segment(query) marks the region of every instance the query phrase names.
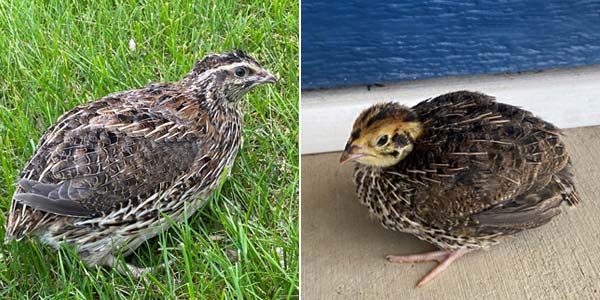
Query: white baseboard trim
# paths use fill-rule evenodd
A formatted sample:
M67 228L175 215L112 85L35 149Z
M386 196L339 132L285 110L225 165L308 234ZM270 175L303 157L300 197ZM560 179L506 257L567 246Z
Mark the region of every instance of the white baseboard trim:
M455 77L387 84L381 87L373 86L368 90L366 86L359 86L334 89L301 91L301 154L308 154L337 151L342 150L349 135L354 120L362 110L377 102L394 101L412 106L423 100L452 91L461 90L479 91L496 97L498 101L522 107L562 128L596 125L600 124L600 65L583 67L558 69L532 73Z

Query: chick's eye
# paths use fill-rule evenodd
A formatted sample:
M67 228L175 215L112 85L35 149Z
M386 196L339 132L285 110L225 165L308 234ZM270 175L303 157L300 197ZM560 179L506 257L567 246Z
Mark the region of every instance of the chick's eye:
M241 67L235 69L235 75L239 77L241 77L245 76L247 72L245 68Z
M384 135L380 137L379 138L377 142L377 146L383 146L387 143L388 139L388 136L386 135Z

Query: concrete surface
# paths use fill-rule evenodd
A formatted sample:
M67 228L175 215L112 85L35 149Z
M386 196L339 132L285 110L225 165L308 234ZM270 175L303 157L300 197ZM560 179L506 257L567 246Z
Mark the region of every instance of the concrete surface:
M357 202L351 177L352 165L338 166L339 153L302 156L301 185L302 189L301 220L301 299L600 299L600 173L600 126L567 129L565 138L573 161L576 182L583 203L575 209L565 208L562 214L545 226L518 235L514 238L487 251L480 251L469 254L455 262L444 272L423 288L415 288L416 282L433 267L436 263L396 264L387 262L384 257L389 254L411 254L435 249L432 246L409 235L385 230L376 221L369 218L367 209Z

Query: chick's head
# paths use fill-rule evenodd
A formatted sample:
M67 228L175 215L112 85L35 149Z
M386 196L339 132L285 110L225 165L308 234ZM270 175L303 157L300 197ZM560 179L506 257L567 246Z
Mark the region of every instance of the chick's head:
M350 138L349 138L344 151L340 159L340 164L349 161L355 161L361 164L377 167L385 168L396 164L404 158L413 150L415 141L419 138L423 130L422 123L418 120L417 116L412 110L405 106L395 103L389 103L377 104L363 111L356 120L353 126Z

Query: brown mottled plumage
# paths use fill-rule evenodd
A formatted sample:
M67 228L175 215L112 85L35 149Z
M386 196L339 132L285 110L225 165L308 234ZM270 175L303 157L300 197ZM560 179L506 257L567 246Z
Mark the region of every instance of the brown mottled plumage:
M242 96L256 86L274 81L274 77L265 70L252 57L239 52L210 55L199 61L188 75L180 82L152 84L144 88L112 94L92 102L83 104L64 114L43 136L36 151L20 175L7 222L6 242L29 235L38 236L42 242L57 247L62 241L76 246L82 259L88 264L114 266L118 252L128 255L142 243L170 226L164 215L180 222L200 207L217 185L219 178L226 168L230 169L241 143L243 108ZM147 270L128 266L135 276Z
M415 262L435 260L442 263L420 281L419 286L424 285L453 261L468 252L498 243L502 237L542 225L561 212L559 206L563 201L573 206L579 202L569 169L569 158L558 128L517 107L496 102L492 96L467 91L458 91L424 101L411 108L394 103L377 104L362 112L354 124L350 138L340 161L357 160L354 176L359 199L385 228L410 233L437 246L442 250L425 254L406 256L388 256L389 260L395 262Z

